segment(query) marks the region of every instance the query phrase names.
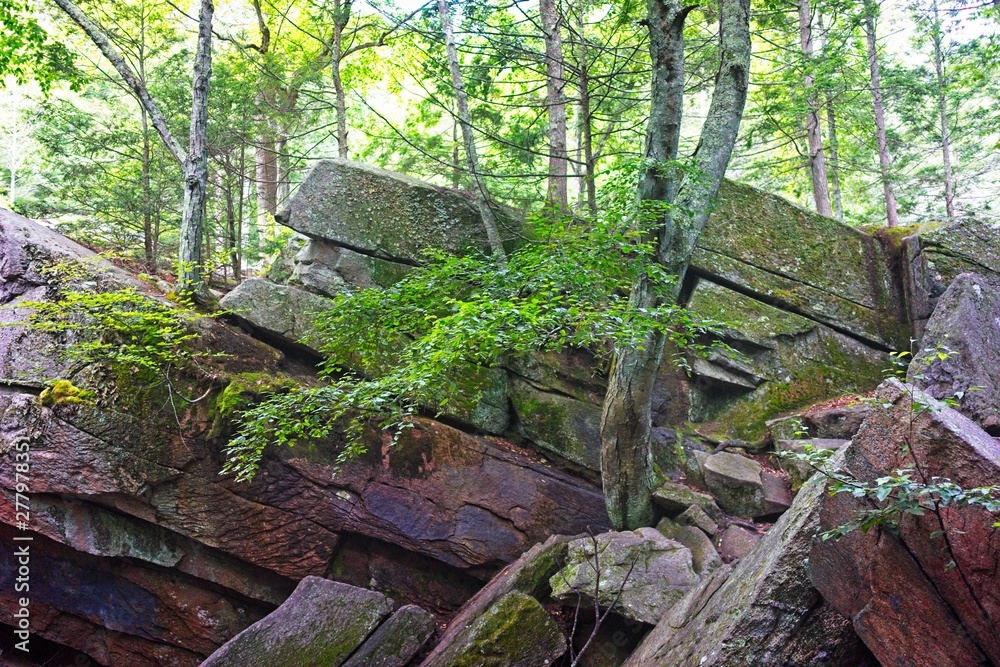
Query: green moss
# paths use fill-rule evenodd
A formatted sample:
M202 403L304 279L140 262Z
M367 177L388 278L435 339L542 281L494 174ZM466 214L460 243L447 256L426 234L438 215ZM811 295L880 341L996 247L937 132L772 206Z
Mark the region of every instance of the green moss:
M542 664L538 656L558 655L565 642L558 628L536 599L518 592L512 592L502 597L480 617L474 621L469 631L471 636L469 645L449 663L453 667L477 667L519 664Z
M215 398L210 413L212 424L209 433L210 438L219 437L225 430L236 415L266 394L287 390L298 385L290 378L267 373L249 372L236 374L229 377L229 382Z
M749 397L740 401L723 415L719 415L719 419L727 424L729 435L753 442L761 439L767 433L766 421L788 412L801 409L820 401L851 393L860 393L870 391L882 381L885 364L873 362L849 355L838 346L834 339L827 342L827 362L806 364L794 371L790 380L768 382Z
M52 406L58 404L85 404L91 402L95 395L92 391L82 389L74 386L70 380L61 379L54 382L55 383L42 391L38 398L39 405L48 406Z
M688 307L700 317L718 322L758 339L762 339L782 335L790 336L806 332L815 327L814 323L805 318L776 308L709 282L703 281L698 286Z

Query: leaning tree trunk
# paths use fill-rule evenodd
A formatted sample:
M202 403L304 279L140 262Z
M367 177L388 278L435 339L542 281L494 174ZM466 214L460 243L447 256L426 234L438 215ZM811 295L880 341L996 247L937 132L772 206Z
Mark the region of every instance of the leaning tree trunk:
M448 0L437 0L437 6L442 26L451 78L454 90L459 125L462 132L467 164L474 184L477 205L486 231L492 254L496 262L502 266L506 264L506 255L498 229L496 217L480 172L478 156L465 88L462 80L450 16L450 6Z
M891 158L887 141L885 121L885 109L880 80L876 40L875 17L879 7L871 0L866 0L864 23L866 35L870 76L870 89L872 94L877 147L882 185L884 194L888 227L896 227L899 223L896 198L891 183Z
M823 150L818 99L814 89L815 80L812 70L813 47L811 6L809 0L799 0L799 13L800 45L806 65L806 72L803 83L808 110L805 121L808 148L809 166L816 209L818 213L829 216L833 214L830 203L825 156Z
M654 208L663 211L657 234L657 261L676 279L666 290L658 292L644 273L633 287L630 298L633 307L646 308L677 301L689 261L722 181L734 147L747 93L750 54L749 0L720 0L719 9L721 60L711 104L688 173L694 176L686 179L676 167L683 103L683 24L691 7L684 8L675 0L648 0L650 45L653 67L652 96L645 155L650 165L640 181L638 195L641 207L644 202L667 202L667 206ZM662 335L651 333L640 344L617 346L602 411L601 436L602 477L609 516L614 527L631 529L651 524L653 516L651 493L655 478L650 447L651 400L664 343Z

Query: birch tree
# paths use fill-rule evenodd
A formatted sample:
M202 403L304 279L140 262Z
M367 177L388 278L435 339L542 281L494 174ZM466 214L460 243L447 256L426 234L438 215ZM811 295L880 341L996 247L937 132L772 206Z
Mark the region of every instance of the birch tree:
M208 176L208 140L207 135L209 83L211 75L211 44L214 7L211 0L200 0L197 41L193 70L192 106L190 116L189 144L186 151L171 131L165 117L144 83L117 49L103 28L91 19L71 0L54 0L55 4L75 23L81 28L118 73L149 117L151 123L172 156L182 168L184 181L184 200L180 233L178 291L202 300L208 296L202 277L202 249Z

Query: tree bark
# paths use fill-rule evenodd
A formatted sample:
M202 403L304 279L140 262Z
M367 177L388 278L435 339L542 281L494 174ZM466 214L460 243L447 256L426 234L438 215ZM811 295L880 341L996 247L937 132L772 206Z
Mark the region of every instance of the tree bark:
M949 221L955 220L954 193L954 182L952 173L950 135L946 98L947 84L944 71L944 61L942 45L943 37L937 1L932 2L933 26L932 40L934 48L935 69L939 110L939 116L944 178L946 213Z
M209 87L212 65L211 52L212 25L214 10L212 0L200 0L199 26L194 66L192 93L192 107L190 119L189 147L184 166L185 185L184 204L180 234L178 288L180 292L191 294L198 298L208 296L202 277L202 233L204 225L208 175L208 143L207 132Z
M331 46L331 74L335 92L335 105L337 121L338 155L342 158L348 158L348 136L346 116L346 95L343 85L340 68L343 55L343 32L350 17L351 9L351 1L342 4L341 0L335 0L334 5L333 38Z
M832 99L828 97L826 101L826 112L827 128L830 150L830 166L829 175L833 202L834 216L838 221L843 221L843 208L839 169L839 150L835 111Z
M274 237L273 217L277 211L277 158L274 142L269 133L265 131L258 136L255 152L255 168L257 215L257 228L266 240ZM261 122L267 124L262 118Z
M876 38L875 17L878 11L878 5L872 0L866 0L864 7L865 12L864 23L866 35L870 76L870 89L872 94L877 146L886 210L887 226L896 227L899 223L897 204L891 181L891 158L886 135L885 110L880 80Z
M799 0L798 8L799 14L800 44L806 66L806 72L803 83L805 90L808 110L805 121L808 148L809 166L816 209L821 215L832 216L825 160L819 116L819 104L814 89L815 79L811 71L812 67L813 48L811 7L809 0Z
M563 209L568 208L568 168L565 64L563 58L561 28L562 19L556 0L539 0L539 8L545 44L547 97L546 102L548 122L549 158L547 199L552 204Z
M492 254L497 263L502 266L506 265L506 255L491 202L480 172L478 156L466 93L461 75L450 15L449 0L437 0L437 7L441 23L457 109L458 120L462 133L467 164L473 181L476 202L486 231Z
M593 137L593 116L591 108L590 81L590 69L586 39L584 32L585 24L583 16L583 7L579 11L578 29L580 41L579 70L579 97L581 136L581 141L583 153L584 171L583 180L586 191L586 198L588 210L593 213L597 211L596 188L596 162L594 154Z
M722 181L734 147L747 93L750 54L749 0L719 0L721 61L710 106L690 167L682 175L675 161L678 153L683 99L683 24L691 7L684 8L675 0L648 0L648 24L653 71L652 95L645 153L648 165L637 190L641 207L644 202L665 202L657 229L657 260L676 280L659 293L644 272L633 287L629 300L635 308L649 308L677 301L689 261ZM602 477L609 516L614 527L634 529L651 523L653 516L651 492L656 479L650 447L652 393L665 342L661 333L651 333L638 345L617 346L603 406L601 427Z

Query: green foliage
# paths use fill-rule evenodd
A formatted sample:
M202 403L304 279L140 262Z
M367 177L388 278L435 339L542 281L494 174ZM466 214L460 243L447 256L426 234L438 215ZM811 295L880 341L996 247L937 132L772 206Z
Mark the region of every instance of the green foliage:
M161 301L130 286L123 287L83 262L64 262L48 268L44 273L52 282L53 295L49 300L18 302L17 307L27 313L25 318L12 323L36 331L68 337L72 343L65 347L65 353L69 358L84 363L102 363L126 373L153 376L169 373L170 369L196 364L202 356L189 343L198 336L191 326L195 313L189 309Z
M533 220L534 240L510 255L508 265L500 271L490 257L429 254L426 263L391 288L341 295L316 323L324 342L325 373L332 386L280 394L245 412L240 429L228 448L227 469L245 481L255 474L260 456L269 442L285 445L328 437L338 426L347 428L347 447L340 456L341 462L359 455L362 428L372 422L383 428L404 428L420 407L440 410L461 395L466 386L460 375L471 364L489 368L536 350L558 351L568 347L592 348L599 356L609 354L613 344L640 345L650 330L661 330L682 350L695 351L709 323L695 321L687 310L665 306L649 311L630 306L627 292L639 272L645 272L664 290L671 280L651 259L652 247L635 213L621 215L629 206L609 205L606 214L593 219Z

